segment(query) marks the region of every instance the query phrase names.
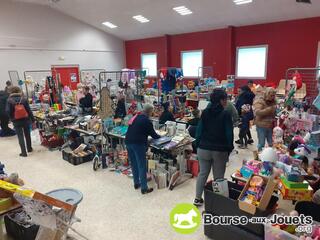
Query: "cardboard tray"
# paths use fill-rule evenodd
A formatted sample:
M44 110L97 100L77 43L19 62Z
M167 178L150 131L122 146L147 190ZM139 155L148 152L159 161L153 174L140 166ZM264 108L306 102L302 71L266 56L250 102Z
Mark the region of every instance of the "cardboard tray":
M250 182L253 176L258 176L258 175L253 174L249 179L246 184L241 193L238 199L238 204L240 209L244 211L253 215L256 213L257 209L264 211L266 210L270 202L272 195L277 184L274 180L273 178L263 177L265 176L259 176L261 177L263 178L266 185L265 189L261 198L260 202L258 206L253 205L243 201L241 201L242 197L249 187Z

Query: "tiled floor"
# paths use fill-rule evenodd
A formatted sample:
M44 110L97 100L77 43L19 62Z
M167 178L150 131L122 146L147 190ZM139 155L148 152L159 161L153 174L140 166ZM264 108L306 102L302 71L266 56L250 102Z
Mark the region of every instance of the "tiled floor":
M84 194L84 198L77 211L76 215L82 219L82 222L74 225L75 228L91 240L118 239L138 240L145 239L163 240L184 239L206 239L202 228L192 235L186 236L176 234L171 228L169 224L169 214L171 210L177 203L192 202L194 197L196 179L192 179L176 188L172 192L166 189L162 190L157 190L149 195L141 195L139 191L134 190L132 184L132 180L125 176L106 170L100 170L95 173L92 169L92 163L88 163L77 166L74 166L62 160L61 152L56 151L51 152L40 146L34 147L35 151L27 158L20 158L18 155L19 151L18 144L16 137L9 138L0 138L0 150L1 154L0 161L6 165L6 169L7 173L16 172L24 179L26 186L35 189L44 193L54 189L69 187L75 188L79 190ZM227 170L226 177L240 167L242 159L247 158L252 158L252 151L255 147L251 145L249 150L239 150L239 154L232 156Z

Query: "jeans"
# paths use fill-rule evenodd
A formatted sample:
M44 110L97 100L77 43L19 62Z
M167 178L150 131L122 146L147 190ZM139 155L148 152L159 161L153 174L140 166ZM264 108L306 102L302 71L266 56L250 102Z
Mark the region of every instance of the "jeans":
M272 137L273 133L273 129L271 128L256 127L257 131L258 139L258 150L261 151L265 146L265 142L266 138L269 146L270 147L272 147L273 143Z
M21 126L15 126L15 128L22 154L27 154L26 147L27 145L27 150L30 151L32 150L31 142L30 129L30 125L27 123ZM26 139L26 143L25 145L25 141Z
M147 180L147 169L146 154L147 146L146 146L142 144L128 144L126 145L127 149L130 163L131 163L132 173L133 175L134 185L139 185L141 186L141 190L146 190L148 189Z
M248 137L248 132L251 131L247 128L240 128L239 135L240 143L241 145L245 144L243 145L247 146L248 140L247 135Z
M213 175L215 180L218 179L224 178L224 176L226 168L226 164L228 161L229 157L229 153L227 152L223 152L211 151L198 148L197 152L198 154L200 168L200 172L197 179L196 188L196 198L201 200L204 188L211 170L212 168Z

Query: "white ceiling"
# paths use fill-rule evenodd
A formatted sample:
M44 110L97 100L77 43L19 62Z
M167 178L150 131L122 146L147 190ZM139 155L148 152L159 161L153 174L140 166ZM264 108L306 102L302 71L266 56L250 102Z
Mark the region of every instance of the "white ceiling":
M294 0L253 0L253 3L244 5L236 6L232 0L61 0L56 3L49 3L53 0L14 0L48 5L64 13L114 35L122 39L127 40L159 36L166 34L175 34L222 28L229 26L240 26L311 17L320 16L320 0L313 0L313 5L298 3ZM194 11L192 15L181 16L172 10L172 8L183 5ZM150 22L142 24L132 19L132 16L141 14L151 20ZM118 28L110 29L100 24L105 21L109 21L118 26Z

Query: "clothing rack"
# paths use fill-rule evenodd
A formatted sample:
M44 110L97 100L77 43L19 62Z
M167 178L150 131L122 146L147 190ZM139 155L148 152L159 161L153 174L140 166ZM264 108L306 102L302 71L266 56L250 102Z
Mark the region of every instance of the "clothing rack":
M51 76L52 76L52 74L51 70L26 70L28 71L24 71L25 89L26 93L26 97L29 98L29 93L28 84L26 82L28 76L31 76L34 81L40 85L41 88L40 82L44 80L44 85L46 81L46 77ZM46 85L42 86L44 88L45 86Z
M161 75L162 71L164 71L164 70L168 72L168 71L173 70L173 69L178 70L182 73L182 78L183 76L183 72L182 68L174 67L165 67L158 69L158 79L157 83L158 87L157 85L158 91L158 104L160 104L160 97L162 93L161 80L162 80ZM161 87L161 92L160 90Z

